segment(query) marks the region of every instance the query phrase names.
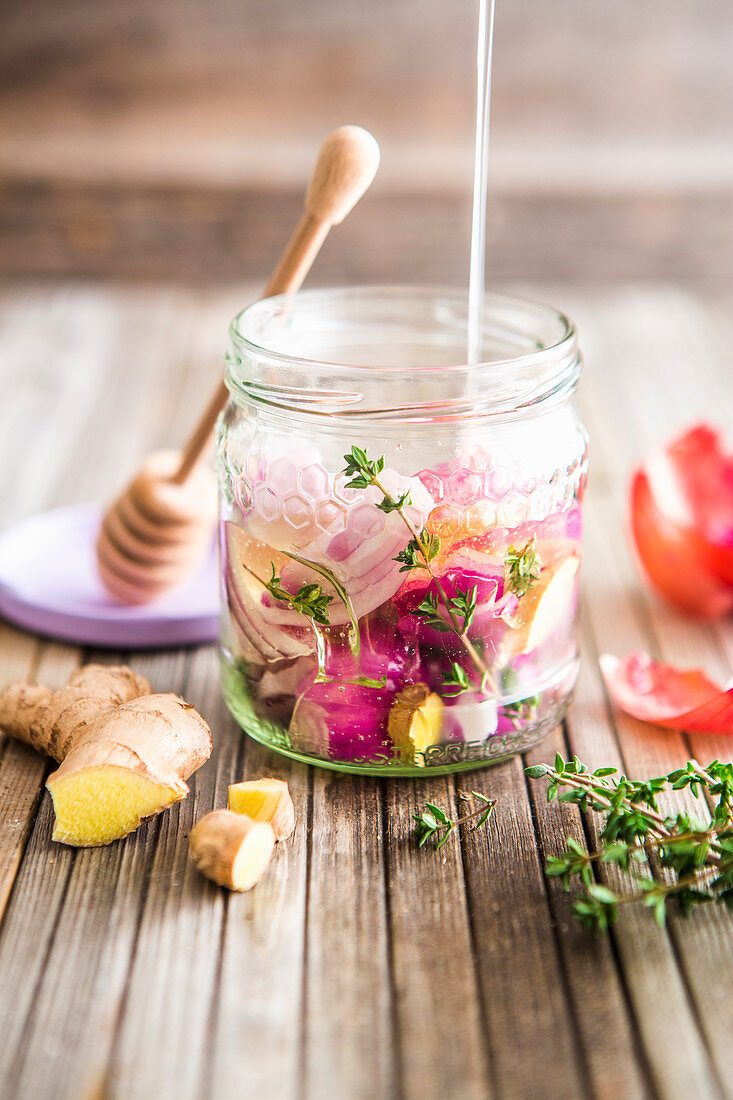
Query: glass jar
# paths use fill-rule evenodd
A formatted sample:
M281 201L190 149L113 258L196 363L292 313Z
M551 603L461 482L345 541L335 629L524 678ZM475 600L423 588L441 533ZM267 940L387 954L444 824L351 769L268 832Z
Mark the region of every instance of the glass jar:
M485 296L481 364L465 366L466 296L426 289L373 287L312 291L261 301L234 318L226 379L231 396L218 428L223 616L221 635L223 689L228 706L243 728L259 742L297 759L351 772L404 775L437 774L482 766L528 749L554 728L567 709L578 671L576 626L587 437L572 403L581 370L576 331L569 319L544 304L497 294Z

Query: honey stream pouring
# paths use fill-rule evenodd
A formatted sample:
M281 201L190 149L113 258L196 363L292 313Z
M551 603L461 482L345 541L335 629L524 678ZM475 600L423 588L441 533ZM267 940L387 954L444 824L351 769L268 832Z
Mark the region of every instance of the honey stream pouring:
M104 516L96 547L97 564L101 580L110 594L125 604L143 604L152 601L190 576L203 562L210 547L217 503L210 474L201 461L218 417L229 395L222 379L183 450L158 452L151 455ZM294 292L301 286L332 226L340 224L372 183L380 162L379 146L371 134L358 126L344 126L332 132L322 145L306 195L304 212L261 297Z

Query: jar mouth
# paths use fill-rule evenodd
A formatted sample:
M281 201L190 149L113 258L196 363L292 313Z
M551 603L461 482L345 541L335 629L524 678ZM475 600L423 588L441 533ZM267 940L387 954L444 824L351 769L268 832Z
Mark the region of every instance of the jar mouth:
M574 392L580 376L581 362L575 325L565 314L537 300L493 292L484 295L479 362L465 363L468 310L467 293L457 290L396 286L354 287L303 291L262 300L238 313L230 325L231 348L227 356L227 383L234 399L321 416L427 421L534 415L546 402L562 403Z

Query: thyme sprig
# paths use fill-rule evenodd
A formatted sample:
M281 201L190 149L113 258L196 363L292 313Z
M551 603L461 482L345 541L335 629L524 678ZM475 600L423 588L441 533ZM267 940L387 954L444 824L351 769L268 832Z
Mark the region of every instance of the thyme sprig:
M535 538L531 537L520 549L510 545L505 558L505 585L507 589L521 598L540 576L541 567L537 556Z
M695 760L667 775L641 781L630 779L609 766L591 772L577 757L567 762L558 752L553 766L542 764L525 769L531 779L548 778L547 798L575 804L584 812L592 810L604 815L598 852L588 852L571 837L563 854L547 859L546 875L559 878L566 890L578 878L585 889L572 906L575 917L588 929L605 930L618 919L619 906L637 901L651 909L659 925L665 924L668 902L672 901L686 917L699 904L716 902L733 911L733 764L716 760L703 769ZM696 796L704 795L713 807L710 822L694 821L687 813L661 815L657 801L661 793L686 789ZM632 875L633 889L623 894L595 880L594 864L612 864ZM640 865L647 864L652 853L670 877L662 879L634 873Z
M440 549L440 539L426 530L418 531L404 508L410 503L409 492L395 498L379 478L385 467L384 455L371 460L365 450L354 445L344 457L346 465L343 473L352 479L346 483L349 488L368 488L374 486L382 493L382 501L376 505L385 513L399 513L411 536L410 541L394 560L401 564L400 572L421 569L428 572L435 586L436 594L428 593L414 613L438 631L455 634L468 654L480 678L480 690L498 693L486 663L467 635L476 606L476 587L468 591L458 590L450 598L431 566ZM461 692L472 686L466 676L466 687L460 687ZM453 682L454 688L459 687L458 682Z
M303 614L322 625L329 625L328 606L333 600L332 596L323 592L322 586L316 583L304 584L299 587L297 592L293 593L284 588L274 563L271 563L272 574L269 580L264 582L265 587L275 599L285 602L290 609Z
M430 840L434 840L436 849L441 848L453 831L459 826L468 825L474 830L484 826L492 815L496 801L476 791L469 794L461 794L459 797L469 802L474 808L465 815L453 820L439 807L433 803L426 802L421 812L413 814L416 837L421 848ZM479 802L481 806L475 807L475 801Z

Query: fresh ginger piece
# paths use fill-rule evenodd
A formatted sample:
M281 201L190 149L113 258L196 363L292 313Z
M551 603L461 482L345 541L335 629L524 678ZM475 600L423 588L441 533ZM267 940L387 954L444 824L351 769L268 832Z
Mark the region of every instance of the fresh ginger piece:
M444 705L439 696L431 692L424 683L408 686L400 692L390 710L388 721L388 733L395 746L406 760L420 766L424 765L424 753L427 748L439 742L442 729Z
M286 782L271 778L262 779L230 785L228 789L228 810L245 815L254 821L267 822L272 826L276 841L287 839L295 829L295 811Z
M534 582L522 598L511 629L506 632L502 645L503 656L508 657L529 653L543 645L557 628L568 620L576 597L577 577L580 560L575 554L562 559L556 566L543 568L539 579Z
M202 874L216 883L233 891L246 891L252 888L261 878L272 856L275 843L275 834L271 825L266 822L255 822L244 815L227 810L220 810L208 814L200 820L192 830L189 838L190 854L195 865Z
M73 674L66 687L56 691L20 682L0 693L0 729L60 761L60 766L47 780L57 818L53 838L77 846L100 845L127 835L145 819L185 797L189 790L185 781L211 755L211 731L192 706L172 694L150 694L150 684L127 668L90 665Z

